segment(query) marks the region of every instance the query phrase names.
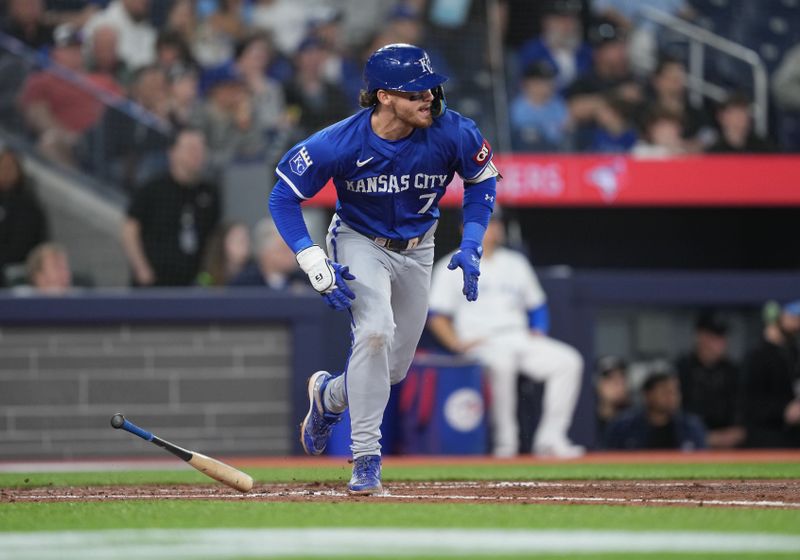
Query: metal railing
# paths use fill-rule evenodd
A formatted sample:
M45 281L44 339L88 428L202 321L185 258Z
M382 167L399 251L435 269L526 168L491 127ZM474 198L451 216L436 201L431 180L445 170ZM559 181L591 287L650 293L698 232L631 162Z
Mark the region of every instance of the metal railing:
M751 49L677 17L651 7L647 7L642 11L648 19L685 37L689 43L689 55L688 66L690 99L694 105L702 104L702 97L706 96L717 101L724 99L727 90L705 79L705 62L706 48L713 48L731 57L742 61L751 67L753 72L754 112L754 120L756 133L763 138L768 132L768 109L769 97L767 68L758 53Z

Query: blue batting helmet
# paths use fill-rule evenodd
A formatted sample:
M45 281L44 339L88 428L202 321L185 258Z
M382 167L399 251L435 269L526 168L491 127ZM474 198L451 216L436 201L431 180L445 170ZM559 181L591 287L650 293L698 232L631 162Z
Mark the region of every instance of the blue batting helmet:
M390 44L377 50L369 57L364 70L364 79L367 91L371 92L380 89L413 92L423 91L433 89L444 83L448 78L433 71L428 54L421 48L408 44Z

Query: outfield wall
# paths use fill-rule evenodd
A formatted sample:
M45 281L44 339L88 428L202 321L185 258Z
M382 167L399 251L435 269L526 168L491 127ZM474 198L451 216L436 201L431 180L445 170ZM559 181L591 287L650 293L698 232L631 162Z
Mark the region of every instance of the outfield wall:
M110 429L108 418L119 410L156 433L209 453L275 455L300 452L295 429L307 407L305 380L315 369L338 369L345 363L349 342L347 315L328 310L316 295L288 295L253 289L210 291L205 290L81 291L64 298L0 296L0 459L38 457L78 457L163 453L154 447ZM598 324L609 309L637 314L646 309L696 309L705 305L758 309L768 298L783 301L800 298L800 273L713 272L703 273L670 271L648 272L576 271L560 268L539 271L551 305L552 335L578 347L588 363L571 434L576 441L591 446L595 440L591 362L603 348L596 348Z

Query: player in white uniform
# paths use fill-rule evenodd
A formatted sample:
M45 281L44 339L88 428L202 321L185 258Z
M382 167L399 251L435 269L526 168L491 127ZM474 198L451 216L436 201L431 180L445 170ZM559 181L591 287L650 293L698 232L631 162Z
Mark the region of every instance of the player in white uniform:
M278 180L269 199L272 218L312 284L331 307L351 312L352 350L342 376L319 371L308 380L309 410L301 426L301 441L305 452L314 455L324 452L332 427L349 407L353 458L353 475L348 485L351 493L368 494L381 492L380 426L392 385L405 378L425 323L439 202L456 173L464 179L462 244L450 262L458 281L457 294L471 301L477 300L481 243L494 203L497 172L492 163L492 149L472 121L445 107L442 85L447 78L434 72L426 51L412 45L396 44L379 48L367 61L364 72L365 86L360 100L363 110L318 132L296 145L281 159L276 170ZM313 197L331 179L337 190L337 208L327 236L327 253L312 242L302 218L300 203Z
M473 357L486 368L490 381L492 401L490 405L494 456L509 457L518 454L517 393L517 374L522 373L536 380L545 382L542 417L536 432L533 449L538 455L570 458L582 455L585 449L572 443L567 437L582 380L583 361L579 353L571 346L547 336L548 320L546 297L532 267L522 254L501 246L504 239L503 225L496 210L484 236L480 278L481 294L480 300L469 304L458 297L457 280L447 269L448 257L434 265L430 298L429 328L447 349Z

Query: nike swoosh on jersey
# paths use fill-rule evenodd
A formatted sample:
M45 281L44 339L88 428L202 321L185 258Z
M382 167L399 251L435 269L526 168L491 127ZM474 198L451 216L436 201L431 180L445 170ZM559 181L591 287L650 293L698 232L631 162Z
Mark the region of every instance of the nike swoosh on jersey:
M359 168L364 166L365 165L373 159L374 159L374 156L371 157L363 161L357 160L356 164Z

